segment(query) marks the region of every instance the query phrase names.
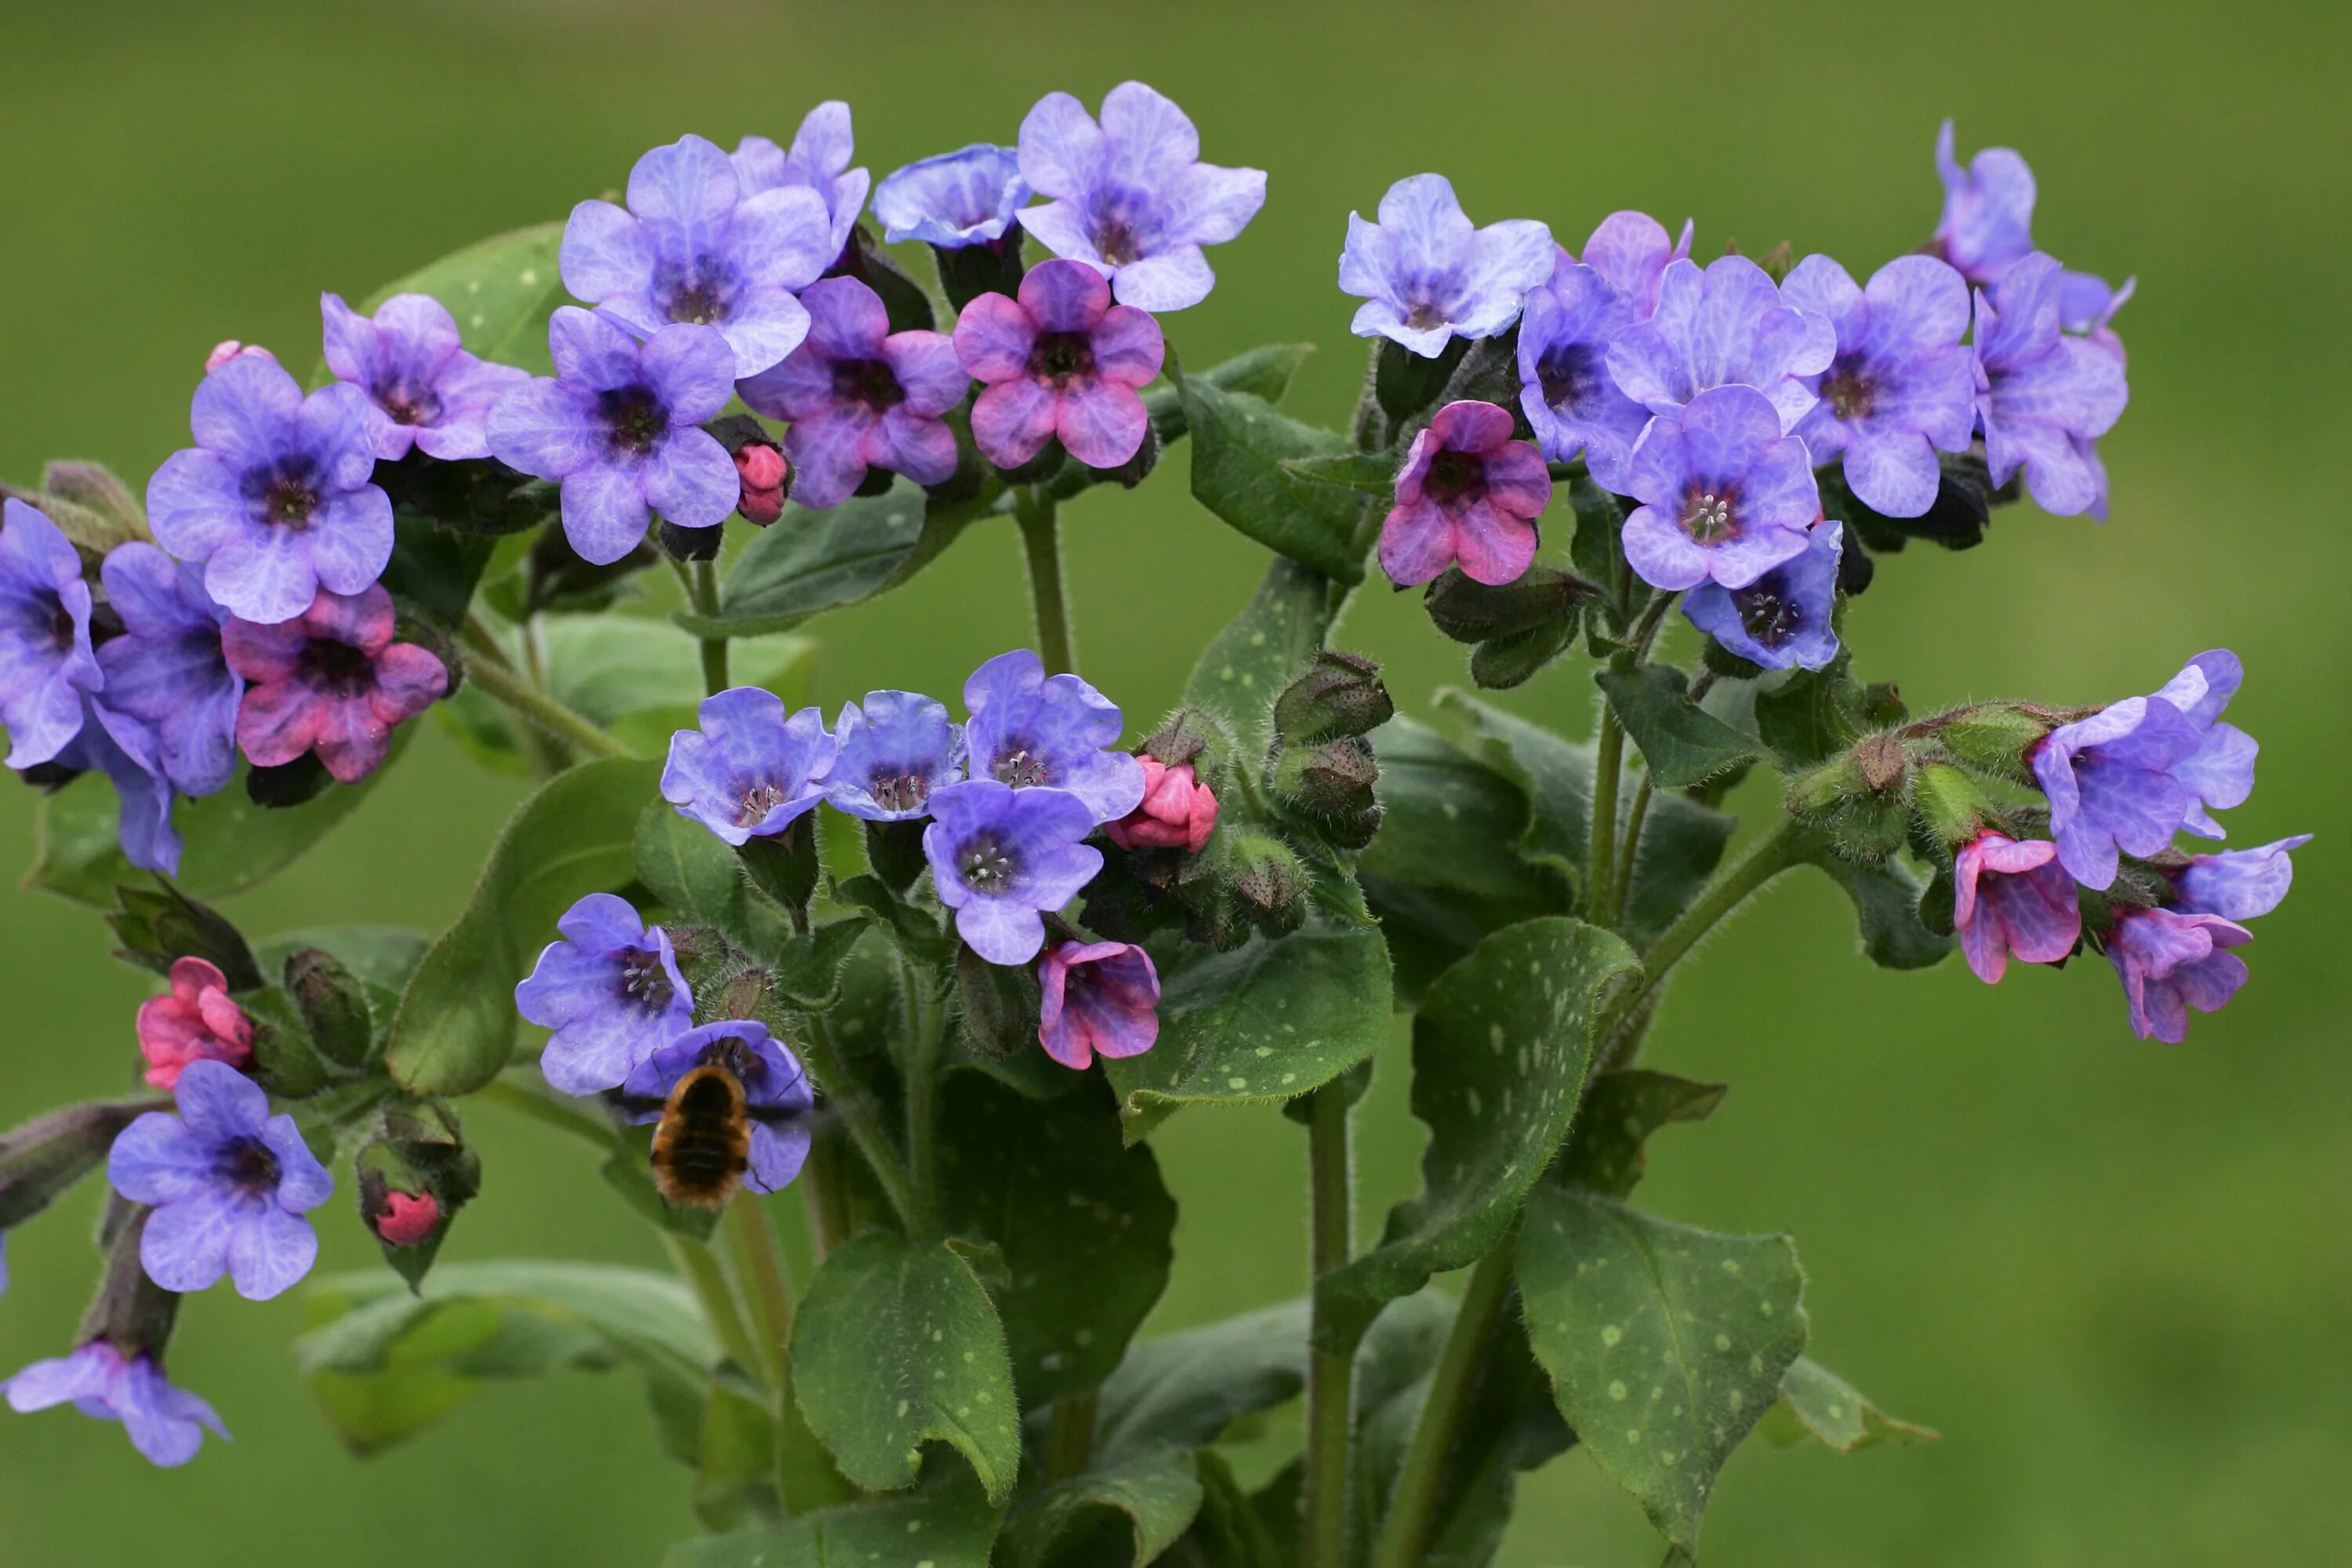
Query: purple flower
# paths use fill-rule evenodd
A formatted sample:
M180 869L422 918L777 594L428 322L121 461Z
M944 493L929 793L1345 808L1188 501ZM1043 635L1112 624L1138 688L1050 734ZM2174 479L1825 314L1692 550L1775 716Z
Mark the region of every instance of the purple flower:
M1725 385L1699 392L1686 405L1660 412L1635 448L1628 467L1629 492L1643 503L1626 521L1622 537L1629 563L1653 586L1670 591L1686 590L1710 579L1731 588L1745 587L1773 567L1807 551L1810 527L1821 515L1818 491L1804 443L1782 433L1780 412L1752 385Z
M1528 293L1517 346L1522 408L1544 456L1564 462L1582 454L1593 479L1608 489L1622 493L1629 454L1651 416L1647 408L1626 395L1608 374L1606 362L1609 339L1635 321L1636 303L1593 267L1575 263L1564 249L1558 249L1550 279Z
M2028 488L2037 504L2053 514L2106 516L2106 474L2095 452L2095 439L2112 428L2128 402L2124 363L2117 349L2062 333L2061 271L2054 259L2036 252L2011 267L1998 284L1977 294L1973 342L1978 416L1985 433L1987 458L1993 484L2004 485L2023 467Z
M810 1150L811 1134L804 1113L814 1107L814 1096L807 1076L793 1054L756 1021L728 1020L685 1031L654 1050L629 1076L623 1091L634 1098L664 1102L680 1079L698 1068L715 1064L728 1069L742 1087L751 1113L751 1145L744 1185L751 1193L770 1194L782 1190L798 1175ZM658 1121L662 1111L653 1109L634 1114L631 1121L642 1124Z
M157 755L158 742L153 728L86 698L79 730L54 759L60 767L73 771L100 770L110 779L119 798L118 838L124 856L133 866L171 876L176 874L184 842L171 821L174 793Z
M777 836L820 802L835 752L835 740L825 732L820 711L812 707L788 716L782 699L760 688L738 687L706 699L698 707L699 730L675 731L661 780L661 795L685 816L700 822L726 843L739 847L751 838Z
M535 379L502 398L489 415L488 432L493 456L514 468L544 479L560 480L564 532L574 550L592 564L608 564L629 553L644 539L654 510L682 529L716 527L736 508L740 480L726 447L698 426L718 414L733 395L736 358L725 340L712 328L692 325L664 326L641 346L618 326L575 306L555 310L550 326L550 347L557 375Z
M1103 101L1100 125L1066 92L1049 93L1030 110L1019 130L1017 154L1021 175L1045 202L1019 211L1020 223L1054 255L1085 264L1108 277L1120 303L1156 312L1181 310L1206 299L1215 281L1202 247L1236 238L1264 204L1266 176L1262 170L1225 168L1199 162L1200 142L1192 122L1175 103L1143 83L1129 80L1112 89Z
M862 704L845 704L835 727L835 753L824 782L824 795L837 809L870 822L901 821L928 816L930 795L963 777L964 739L962 729L950 721L945 705L931 698L899 690L869 691Z
M2182 827L2207 838L2225 836L2207 808L2235 806L2251 794L2257 742L2218 718L2242 680L2242 666L2229 650L2209 650L2193 659L2157 695L2129 698L2052 731L2030 755L2034 776L2050 801L2052 834L2067 871L2086 887L2105 890L2116 880L2119 853L2145 858L2162 851Z
M1998 283L2012 266L2034 252L2030 227L2037 194L2034 177L2021 155L2008 147L1979 150L1964 171L1956 160L1954 122L1947 119L1939 130L1935 159L1946 190L1944 208L1932 242L1936 252L1977 286ZM2093 274L2068 272L2063 276L2063 325L2070 333L2097 331L2133 291L2132 279L2117 290Z
M1689 257L1695 227L1687 218L1678 237L1670 241L1664 227L1643 213L1619 210L1602 220L1586 242L1580 263L1599 272L1613 290L1632 303L1634 320L1646 320L1656 309L1664 271L1671 262Z
M1491 585L1509 584L1525 573L1538 545L1535 521L1550 500L1551 482L1542 457L1530 443L1512 440L1514 423L1509 412L1492 404L1467 400L1448 403L1415 437L1394 482L1394 506L1384 520L1378 546L1382 569L1399 585L1423 584L1457 563L1474 581Z
M1683 611L1690 622L1734 654L1769 668L1822 668L1835 658L1840 644L1832 623L1843 537L1841 524L1825 522L1812 528L1804 552L1769 569L1746 586L1734 589L1712 580L1699 584L1684 601Z
M2125 985L2131 1027L2136 1036L2178 1045L2185 1039L2189 1008L2210 1014L2222 1007L2244 983L2248 973L2243 961L2227 950L2252 941L2250 931L2219 915L2132 908L2124 910L2105 938L2105 951Z
M1111 288L1096 270L1074 260L1047 260L1026 271L1013 298L988 291L966 304L953 331L953 346L963 369L986 385L972 406L971 422L975 443L990 461L1008 469L1028 462L1055 437L1076 461L1095 468L1115 468L1135 455L1150 426L1139 391L1159 374L1165 348L1160 327L1150 314L1129 304L1111 304Z
M2057 963L2072 952L2081 935L2081 916L2074 881L2057 863L2057 846L2047 840L2017 841L1987 829L1955 856L1954 923L1970 970L1985 984L1997 984L2003 976L2011 956L2031 963Z
M369 400L364 418L376 458L396 462L415 447L444 460L477 459L489 455L484 422L498 398L530 378L520 369L481 360L463 349L455 319L440 302L424 294L402 294L384 301L372 319L356 313L335 293L321 294L325 362L338 380L356 385Z
M226 785L236 771L237 711L245 690L245 679L228 665L223 647L223 628L231 616L205 590L201 568L173 561L155 545L136 542L117 546L104 560L100 573L110 602L126 631L99 649L99 662L105 674L105 705L150 725L156 737L157 761L173 788L191 796L207 795Z
M1097 873L1103 861L1100 851L1082 842L1100 819L1079 796L1061 788L1017 789L986 777L947 786L930 798L933 820L924 832L923 844L940 902L956 911L957 930L963 942L992 964L1024 964L1036 955L1045 940L1041 911L1060 910Z
M8 729L10 746L5 765L19 770L52 761L83 727L84 698L100 689L104 678L90 638L91 594L74 547L41 511L16 499L0 503L0 721Z
M560 255L562 279L569 291L638 337L650 339L673 323L707 325L722 337L732 357L732 376L747 376L770 367L798 345L808 331L808 316L793 294L817 279L838 253L824 200L803 183L751 191L729 156L709 141L691 135L646 153L630 173L626 210L601 199L581 202L567 221ZM562 380L577 380L558 361Z
M1161 990L1152 960L1142 947L1122 942L1084 943L1066 940L1047 950L1038 965L1041 986L1040 1043L1052 1058L1073 1069L1085 1070L1096 1056L1124 1058L1143 1054L1156 1042L1160 1026L1156 1011Z
M541 1058L541 1071L551 1085L565 1094L584 1095L619 1087L663 1045L692 1026L694 998L677 964L671 942L661 926L646 926L629 902L613 894L596 893L579 899L556 923L563 939L544 948L530 975L516 986L516 1006L523 1018L554 1031Z
M393 642L397 619L391 596L379 584L351 596L323 590L299 618L268 626L233 618L222 632L222 649L229 668L247 683L236 717L236 740L257 766L283 765L311 751L337 781L352 784L372 773L385 758L392 729L430 708L447 690L447 670L438 657L419 645Z
M808 509L827 509L848 498L873 466L900 473L925 486L940 484L954 474L958 462L955 437L941 416L960 405L969 383L948 335L929 331L890 331L885 305L870 286L852 277L835 277L813 284L801 298L812 319L807 339L784 360L738 385L744 402L759 414L793 422L784 437L784 453L796 471L794 499Z
M1969 324L1969 294L1964 279L1942 260L1920 255L1900 257L1879 269L1863 288L1830 257L1805 257L1780 287L1788 304L1834 324L1837 354L1824 373L1802 380L1820 399L1795 427L1818 468L1842 458L1845 479L1858 499L1883 516L1908 518L1924 515L1934 502L1941 478L1937 451L1966 452L1975 433L1975 387L1971 353L1959 343Z
M1607 352L1608 370L1621 390L1657 413L1665 413L1713 387L1738 384L1759 390L1778 410L1783 430L1791 432L1817 400L1807 378L1829 368L1838 350L1837 331L1826 318L1786 305L1769 274L1748 258L1734 255L1718 258L1703 270L1686 258L1670 262L1663 272L1655 312L1614 335Z
M916 162L887 175L873 191L873 212L886 225L885 241L919 240L943 250L982 244L994 244L1004 237L1017 210L1032 193L1020 174L1016 150L984 142Z
M121 1422L138 1453L161 1468L183 1466L198 1453L206 1428L226 1441L230 1436L213 1407L204 1399L170 1384L156 1359L143 1352L126 1358L111 1342L97 1338L66 1357L32 1363L3 1384L11 1409L26 1414L69 1403L87 1416Z
M309 1149L291 1115L270 1115L268 1093L231 1066L213 1059L188 1063L175 1089L177 1113L150 1112L131 1123L116 1140L109 1158L109 1180L122 1197L154 1207L141 1241L141 1260L151 1280L166 1290L203 1290L228 1273L239 1295L253 1300L270 1300L304 1278L316 1260L319 1239L304 1214L326 1202L334 1189L331 1177Z
M1143 770L1134 755L1116 750L1123 724L1119 709L1077 675L1066 673L1046 677L1037 653L1018 648L984 662L966 682L962 697L971 717L964 734L971 778L995 782L1023 792L1042 788L1076 795L1099 824L1126 816L1140 804L1144 787Z
M1360 337L1385 336L1422 357L1436 357L1454 336L1474 339L1496 336L1519 316L1525 296L1552 274L1556 249L1547 225L1532 220L1504 220L1479 229L1466 217L1447 178L1428 173L1396 181L1381 200L1377 225L1350 213L1348 237L1338 266L1340 290L1366 300L1355 312L1350 331Z
M837 100L816 104L804 117L788 151L765 137L746 136L730 158L746 199L780 190L804 189L814 192L824 208L828 250L824 265L828 268L842 254L865 203L871 180L867 169L848 167L855 148L850 106Z
M2189 857L2186 866L2170 873L2175 893L2172 905L2183 913L2217 915L2236 922L2269 914L2285 898L2294 879L2290 853L2309 842L2312 835L2298 835L2252 849Z
M191 425L197 447L173 454L149 481L147 505L155 539L177 559L205 564L206 587L215 600L241 617L267 625L301 615L321 586L354 595L374 583L391 556L394 512L387 494L370 481L376 458L368 431L369 403L359 389L339 383L305 396L293 377L271 359L238 354L206 376L193 396Z

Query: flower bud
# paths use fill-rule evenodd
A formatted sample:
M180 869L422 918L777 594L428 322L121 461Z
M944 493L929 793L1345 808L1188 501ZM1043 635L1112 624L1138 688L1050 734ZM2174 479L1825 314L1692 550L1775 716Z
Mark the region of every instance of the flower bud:
M1909 826L1909 763L1899 741L1889 733L1870 735L1852 750L1792 780L1784 801L1791 816L1827 833L1840 856L1862 861L1881 861L1904 845Z
M1304 922L1307 902L1307 876L1296 853L1279 839L1265 834L1239 834L1228 858L1231 873L1229 884L1238 915L1272 937L1297 930Z
M1140 805L1126 817L1105 825L1104 832L1122 849L1171 848L1197 854L1205 847L1216 825L1218 799L1208 784L1197 781L1191 763L1165 765L1147 752L1138 759L1144 772L1145 792Z
M1001 965L991 964L971 947L958 944L955 978L959 1018L964 1039L975 1054L998 1061L1012 1055L1035 1037L1040 1003L1039 984L1029 964Z
M1284 747L1277 754L1274 773L1274 788L1322 825L1336 841L1350 848L1369 843L1378 827L1382 812L1372 789L1379 773L1371 746L1359 737L1349 736L1330 741L1318 747Z
M675 560L687 563L698 563L716 560L723 544L723 526L695 528L681 527L662 517L657 522L656 534L662 550Z
M1945 763L1931 763L1918 768L1912 778L1912 803L1927 828L1949 853L1976 839L1992 807L1972 778L1960 769Z
M733 454L740 481L738 514L757 526L767 527L781 516L788 490L789 467L780 448L771 444L747 445Z
M749 838L736 851L754 886L788 910L805 910L822 871L814 835L814 813L807 813L798 817L780 834Z
M366 1064L373 1043L373 1022L361 983L339 960L323 949L305 948L288 955L284 968L284 987L303 1016L314 1045L331 1059L344 1067L358 1068Z
M1461 643L1484 643L1489 639L1575 620L1580 602L1598 592L1592 585L1571 573L1541 564L1532 566L1515 582L1499 586L1481 584L1452 566L1428 585L1423 605L1434 626L1445 637Z
M2026 754L2051 731L2050 723L2016 704L1988 703L1957 710L1931 722L1937 739L1960 764L2015 783L2031 782Z
M478 1194L480 1181L479 1155L465 1142L457 1115L440 1101L399 1105L385 1110L374 1134L354 1158L362 1220L379 1240L387 1261L415 1289L425 1275L457 1212Z
M1232 755L1232 737L1221 720L1203 710L1188 707L1177 709L1142 745L1139 752L1171 768L1182 764L1192 764L1196 780L1214 782Z
M234 924L208 906L194 901L167 883L154 888L122 887L117 890L117 909L106 917L120 944L118 956L157 973L169 974L179 961L189 958L203 960L221 975L225 989L242 992L260 986L263 978L247 943Z
M928 822L920 818L899 821L866 821L863 826L869 865L894 892L906 893L929 865L921 842Z
M249 356L277 363L274 354L265 347L257 344L246 344L236 339L219 341L209 353L205 362L205 372L208 375L234 358Z
M181 1074L196 1059L218 1060L243 1072L253 1057L254 1028L244 1009L229 995L223 972L204 959L187 956L172 963L167 994L143 1002L136 1015L135 1032L146 1067L143 1076L149 1085L167 1091L175 1089Z
M413 1194L390 1189L384 1194L383 1210L374 1220L374 1228L380 1239L388 1246L404 1247L415 1246L427 1238L439 1226L441 1215L438 1202L430 1193Z
M1393 702L1379 677L1379 665L1360 656L1328 648L1318 650L1310 669L1279 694L1273 710L1276 737L1285 741L1307 742L1361 736L1393 717Z

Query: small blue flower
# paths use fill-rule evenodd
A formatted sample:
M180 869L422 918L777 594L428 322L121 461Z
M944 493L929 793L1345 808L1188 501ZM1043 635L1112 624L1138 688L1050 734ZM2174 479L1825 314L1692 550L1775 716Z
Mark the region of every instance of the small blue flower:
M5 724L11 743L5 765L21 770L54 760L83 726L84 698L100 689L104 679L90 639L91 595L74 547L44 514L25 502L9 498L0 509L0 724Z
M2310 842L2311 835L2296 835L2252 849L2189 857L2185 866L2170 873L2176 894L2172 906L2186 913L2217 915L2238 923L2270 913L2286 896L2294 880L2291 852Z
M226 1441L230 1436L211 1405L202 1398L170 1384L155 1358L142 1352L127 1358L110 1342L100 1338L83 1345L68 1357L35 1362L3 1384L10 1408L26 1414L68 1403L87 1416L121 1422L137 1452L161 1468L187 1464L200 1449L206 1428Z
M478 459L489 455L483 422L499 396L530 379L525 370L483 360L464 350L456 320L443 304L425 294L400 294L389 299L369 318L352 310L338 294L321 294L325 362L337 380L355 385L368 397L367 426L378 458L397 461L415 448L438 460Z
M114 785L119 800L118 835L121 851L132 866L176 876L184 842L171 822L175 793L158 759L158 741L153 728L96 701L84 699L84 720L77 734L54 759L60 767L79 771L94 770L103 773Z
M205 590L201 568L173 561L155 545L134 541L114 548L101 565L109 602L124 625L125 634L103 645L97 657L106 677L104 705L151 726L156 736L157 761L173 787L192 797L213 794L231 781L236 763L236 723L246 681L228 663L223 650L223 628L231 616Z
M1828 521L1814 527L1804 552L1771 569L1744 587L1732 589L1710 579L1689 592L1681 607L1691 623L1733 653L1768 668L1822 668L1834 658L1840 644L1832 623L1842 542L1842 525Z
M1803 442L1782 432L1779 413L1762 393L1751 386L1733 384L1701 390L1685 405L1663 411L1653 419L1630 458L1628 493L1643 503L1626 519L1621 536L1628 562L1645 583L1666 591L1686 591L1711 578L1727 587L1745 587L1770 569L1806 552L1811 527L1822 515L1817 486Z
M837 809L867 821L902 821L928 816L930 795L963 777L964 741L962 728L950 721L945 704L919 694L896 690L869 691L862 704L844 705L834 731L837 750L825 780L824 795Z
M1097 817L1078 796L1058 788L1015 789L991 779L977 779L942 788L931 800L933 819L922 841L940 902L956 911L958 935L983 959L997 965L1024 964L1036 956L1045 941L1042 912L1062 910L1093 878L1103 865L1100 851L1082 842L1097 825Z
M824 787L834 761L836 742L825 731L820 711L812 707L789 715L782 700L761 688L740 687L720 692L698 705L699 730L675 731L661 782L661 794L683 816L700 822L724 841L739 847L751 837L778 836L824 798Z
M863 207L871 179L867 169L848 167L855 150L850 106L837 100L819 103L805 115L788 151L765 137L746 136L730 157L747 199L775 190L799 188L814 191L825 209L830 249L824 264L828 268L842 253Z
M661 927L646 925L626 900L599 892L579 899L556 923L563 939L544 948L531 973L515 988L518 1011L529 1021L554 1030L541 1058L542 1073L552 1087L566 1094L585 1095L618 1087L662 1044L691 1026L694 1003L690 990L678 970L670 941Z
M2105 339L2066 336L2063 331L2063 280L2057 261L2038 252L2011 266L1998 284L1977 293L1973 339L1977 417L1985 436L1987 460L1994 485L2005 485L2022 468L2028 490L2036 503L2053 515L2107 516L2107 483L2095 444L2118 420L2129 399L2121 346Z
M873 211L885 226L887 242L919 240L943 250L999 242L1005 237L1015 212L1032 195L1020 174L1016 149L982 142L913 163L887 176L873 189Z
M971 778L997 781L1017 790L1043 787L1074 794L1093 812L1095 822L1109 822L1127 816L1141 803L1144 783L1140 764L1133 755L1115 749L1124 726L1119 709L1074 673L1045 677L1041 658L1032 650L1018 649L984 662L967 681L962 695L971 718L964 733Z
M1625 468L1633 447L1651 416L1648 409L1624 394L1606 371L1607 344L1615 332L1635 321L1635 304L1592 267L1573 262L1565 250L1557 250L1551 278L1528 294L1517 349L1522 388L1520 405L1545 457L1565 462L1582 454L1593 480L1615 493L1625 493Z
M1818 399L1803 378L1829 369L1838 349L1836 330L1826 318L1789 307L1769 273L1747 257L1721 257L1703 269L1685 258L1664 268L1655 312L1613 337L1607 356L1610 373L1622 390L1656 413L1666 413L1710 388L1736 384L1761 391L1780 414L1784 433L1793 429Z
M1974 285L1988 286L2000 281L2010 268L2036 251L2030 230L2037 194L2034 177L2023 156L2010 148L1987 148L1977 153L1964 171L1957 161L1954 123L1947 119L1938 132L1935 159L1946 191L1945 205L1931 243L1934 250ZM2133 291L2135 280L2129 279L2117 289L2095 274L2063 272L2060 287L2064 331L2097 335Z
M151 1112L132 1122L118 1138L109 1158L109 1179L122 1197L153 1206L141 1241L141 1260L151 1280L166 1290L203 1290L228 1273L239 1295L257 1301L277 1296L307 1276L317 1258L319 1238L304 1214L328 1201L333 1179L309 1149L291 1115L270 1115L268 1094L258 1085L226 1063L201 1058L186 1065L174 1089L178 1113Z
M1417 355L1434 358L1454 335L1474 340L1499 335L1519 316L1525 296L1550 276L1557 251L1547 225L1532 220L1507 220L1476 228L1464 212L1448 179L1433 173L1398 180L1381 198L1375 225L1350 212L1348 236L1338 267L1341 291L1364 299L1350 325L1359 337L1386 336Z
M792 1053L756 1021L726 1020L680 1033L656 1050L629 1076L624 1092L640 1100L665 1101L679 1080L698 1067L719 1064L733 1074L743 1089L751 1115L750 1161L743 1185L753 1194L770 1194L782 1190L799 1173L810 1149L811 1133L806 1119L791 1113L812 1110L814 1097L805 1072ZM635 1113L632 1121L642 1125L660 1120L657 1109Z

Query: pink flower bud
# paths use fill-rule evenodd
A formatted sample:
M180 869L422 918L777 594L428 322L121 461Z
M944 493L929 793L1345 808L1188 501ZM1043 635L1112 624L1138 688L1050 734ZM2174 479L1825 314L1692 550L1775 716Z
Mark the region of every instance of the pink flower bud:
M1219 806L1211 787L1197 781L1190 763L1168 766L1147 754L1138 758L1144 773L1145 789L1142 803L1126 817L1105 826L1106 834L1121 848L1182 848L1197 854L1206 844L1214 828Z
M221 341L209 352L205 363L205 371L208 375L234 358L243 356L255 356L276 363L275 356L266 348L257 344L246 344L233 339Z
M441 1213L438 1202L431 1193L413 1194L394 1190L385 1193L383 1210L373 1220L375 1231L383 1241L397 1247L414 1246L428 1238L440 1224Z
M772 445L754 443L744 445L733 456L741 483L738 511L748 521L764 528L781 517L789 468L781 449Z
M151 1087L173 1090L184 1068L197 1059L213 1059L242 1070L252 1055L252 1026L240 1006L227 994L226 976L216 966L198 957L177 959L169 971L170 992L140 1005L135 1027L142 1057L149 1065L143 1078Z

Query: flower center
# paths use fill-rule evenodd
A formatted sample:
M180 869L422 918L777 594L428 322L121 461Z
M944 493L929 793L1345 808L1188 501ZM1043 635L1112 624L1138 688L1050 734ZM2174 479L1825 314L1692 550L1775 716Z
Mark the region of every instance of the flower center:
M884 809L894 812L918 811L926 805L930 786L928 775L913 771L895 773L878 769L869 780L869 793L877 804Z
M1433 300L1424 299L1414 302L1404 317L1406 325L1417 331L1425 331L1447 324L1448 319L1443 308Z
M787 803L787 793L775 783L760 783L746 789L740 797L736 820L736 826L749 827L760 823L773 810Z
M648 388L637 385L607 391L600 394L601 416L608 433L608 444L617 452L640 457L649 453L667 433L668 423L666 412Z
M76 639L76 629L73 615L59 598L56 603L50 617L49 631L56 648L61 652L69 651L74 646Z
M439 414L439 400L433 393L395 386L382 394L378 401L379 408L395 424L405 426L419 426L431 425Z
M998 753L992 766L992 773L997 780L1016 789L1043 786L1048 782L1049 771L1045 757L1027 741L1024 740L1011 744Z
M1681 521L1684 530L1694 540L1702 545L1717 543L1735 536L1738 531L1734 508L1734 496L1727 488L1720 492L1710 490L1699 491L1687 496Z
M957 864L961 879L971 890L986 896L1003 893L1010 888L1016 866L1011 852L992 835L983 834L967 841L958 852Z
M1053 331L1039 333L1031 352L1028 367L1031 377L1051 384L1057 390L1065 390L1070 382L1091 377L1097 370L1091 335L1081 331Z
M1444 448L1433 458L1423 484L1423 495L1442 506L1451 506L1483 494L1485 488L1485 459L1480 455Z
M723 291L712 281L697 279L676 289L671 296L669 316L672 322L709 324L724 320L728 313L728 304Z
M1538 377L1546 405L1561 413L1570 413L1590 398L1599 380L1600 357L1593 345L1580 342L1559 345L1544 355L1538 365Z
M670 1005L674 998L674 988L664 967L658 952L629 950L621 958L621 994L624 999L651 1012L662 1012Z
M890 366L881 359L839 360L833 364L834 396L840 402L864 405L878 414L902 404L906 395Z
M275 1194L282 1173L278 1159L259 1138L238 1137L228 1142L220 1152L218 1171L223 1180L247 1197L261 1198Z
M1876 389L1865 371L1859 355L1840 356L1833 364L1822 387L1822 395L1829 402L1835 416L1843 421L1864 417L1871 414Z
M1803 614L1794 595L1787 594L1778 577L1769 575L1749 588L1734 592L1733 600L1744 628L1760 646L1776 648L1786 644L1803 626Z
M308 525L318 505L318 496L302 478L281 475L268 481L263 491L262 503L264 521L269 524L299 529Z
M351 699L371 690L374 681L374 662L364 650L330 637L310 639L300 657L305 685L333 698Z

